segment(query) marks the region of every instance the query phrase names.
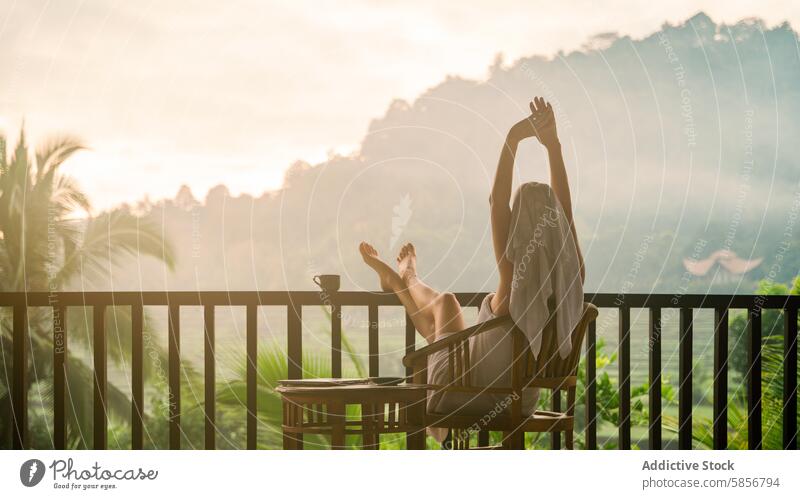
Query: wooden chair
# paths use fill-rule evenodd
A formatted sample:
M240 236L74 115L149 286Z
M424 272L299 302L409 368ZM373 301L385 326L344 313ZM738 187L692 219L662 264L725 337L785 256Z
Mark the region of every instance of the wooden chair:
M425 412L426 425L450 429L454 448L469 448L469 436L472 431L479 430L479 446L488 446L488 431L503 431L502 447L508 449L524 449L524 432L550 432L554 443L560 442L560 433L564 431L566 448L573 449L574 413L577 371L581 348L587 327L597 317L598 311L594 304L584 303L582 317L571 335L573 351L565 360L558 354L555 314L551 313L543 332L542 345L538 359L533 359L527 339L508 315L489 320L450 335L404 357L403 364L412 369L414 384L426 384L429 390L442 390L445 397L449 393L496 394L511 402L508 407L489 418L459 411L444 414ZM472 386L469 373L473 367L470 361L469 338L501 326L512 327L513 359L509 359L511 378L511 387L488 387ZM522 414L522 391L528 387L537 387L541 390L550 390L552 397L552 411L537 410L531 417ZM427 385L427 364L429 355L444 349L448 351L448 368L450 382L446 385ZM567 392L566 411L561 411L561 389ZM550 310L555 310L551 301Z

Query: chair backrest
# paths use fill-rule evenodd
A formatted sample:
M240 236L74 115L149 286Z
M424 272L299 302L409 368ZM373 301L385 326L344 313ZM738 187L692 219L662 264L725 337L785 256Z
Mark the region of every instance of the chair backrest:
M571 334L571 341L572 347L570 355L563 359L558 350L556 313L553 301L549 301L548 306L551 312L542 334L542 343L538 358L534 357L528 348L525 374L526 378L556 378L576 375L584 336L589 325L598 316L598 310L594 305L584 302L581 318Z

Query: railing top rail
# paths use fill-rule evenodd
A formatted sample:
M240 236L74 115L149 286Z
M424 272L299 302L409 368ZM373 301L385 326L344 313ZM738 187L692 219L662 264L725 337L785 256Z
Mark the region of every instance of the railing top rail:
M157 306L161 305L198 306L208 305L231 306L259 305L266 306L310 306L334 303L344 306L401 306L395 294L366 291L341 291L330 293L315 291L95 291L88 292L70 291L54 292L0 292L0 306L49 306L134 305ZM587 293L584 300L598 307L609 308L629 307L634 308L702 308L708 309L723 308L797 308L800 304L800 296L795 295L655 294ZM460 292L455 294L462 306L478 306L488 292Z
M800 306L800 295L778 295L720 294L641 294L587 293L584 300L598 307L613 308L617 307L644 308L702 308L706 309L751 308L755 307L773 309L790 307L794 308Z
M318 291L129 291L104 291L76 292L66 291L62 292L0 292L0 306L26 305L31 306L46 306L61 305L72 306L95 305L134 305L157 306L161 305L198 306L208 305L227 306L244 306L251 305L274 306L310 306L334 303L345 306L374 305L401 305L395 295L387 293L360 291L341 291L333 293L326 293Z

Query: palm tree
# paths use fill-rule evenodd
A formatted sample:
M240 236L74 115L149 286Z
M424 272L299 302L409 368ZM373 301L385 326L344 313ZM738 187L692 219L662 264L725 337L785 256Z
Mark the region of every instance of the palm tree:
M148 255L164 261L171 269L174 265L173 251L156 226L135 216L126 208L117 208L92 217L89 199L72 178L59 172L63 162L85 147L73 137L61 137L45 142L31 158L23 131L12 154L8 159L5 137L0 136L0 291L60 291L77 279L91 282L96 276L103 276L125 256ZM29 374L32 407L49 416L51 412L52 340L52 324L50 312L39 308L28 308L32 357ZM91 395L92 369L83 360L89 344L88 334L70 334L69 368L66 373L72 411L67 440L73 446L85 446L81 425L91 418ZM109 321L107 332L113 337L107 342L113 362L120 363L130 347L130 322L119 318L128 311L115 310L117 320ZM111 416L128 417L130 407L128 396L110 382L108 395ZM10 365L11 333L7 309L0 317L0 358ZM31 418L32 444L36 447L53 445L48 425L38 424ZM10 409L8 372L0 380L0 411L6 415ZM0 447L8 446L11 430L8 417L0 417Z

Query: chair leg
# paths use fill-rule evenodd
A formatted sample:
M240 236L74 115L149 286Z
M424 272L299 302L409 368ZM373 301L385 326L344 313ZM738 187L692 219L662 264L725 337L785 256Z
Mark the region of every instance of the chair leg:
M283 446L284 450L303 450L303 433L294 433L284 432L283 437Z
M550 432L551 440L551 449L554 450L559 450L561 447L561 432L559 431L552 431Z
M413 430L409 433L407 433L406 441L407 449L410 450L426 450L426 434L424 426L422 429Z
M480 430L478 434L478 446L481 447L488 447L489 445L490 439L490 435L488 430Z
M571 450L575 449L574 448L573 439L573 430L569 430L565 431L565 445L566 449Z
M561 413L561 391L557 389L552 392L551 408L553 412L557 413ZM555 430L552 426L550 431L551 441L551 450L559 450L561 447L561 431L553 431Z
M509 432L503 432L503 438L502 445L503 449L510 450L524 450L524 432L520 431L511 431Z
M441 450L451 450L455 449L455 438L454 440L452 429L448 429L448 432L445 438L441 443Z

